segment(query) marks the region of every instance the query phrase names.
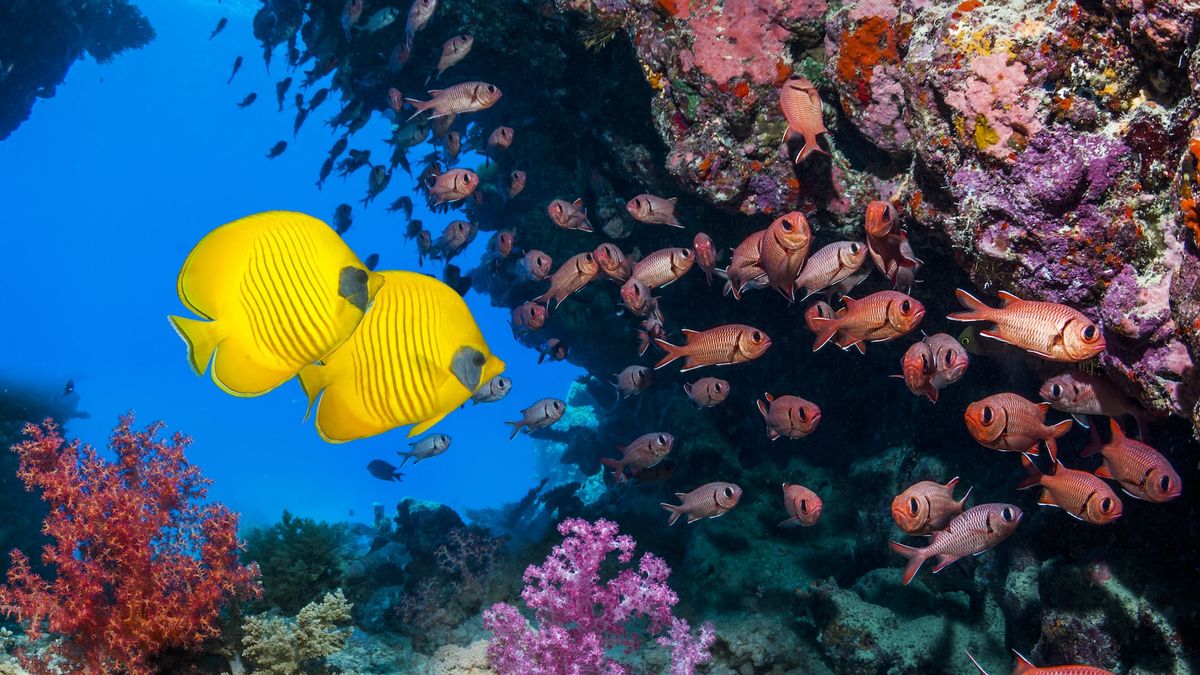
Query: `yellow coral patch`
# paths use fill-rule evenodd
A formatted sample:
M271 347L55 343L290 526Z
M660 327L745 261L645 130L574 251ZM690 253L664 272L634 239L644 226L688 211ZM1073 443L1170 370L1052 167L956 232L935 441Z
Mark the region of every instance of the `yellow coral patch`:
M999 135L994 129L990 127L986 119L983 115L977 115L975 122L974 137L975 142L978 148L982 150L998 143L999 139Z

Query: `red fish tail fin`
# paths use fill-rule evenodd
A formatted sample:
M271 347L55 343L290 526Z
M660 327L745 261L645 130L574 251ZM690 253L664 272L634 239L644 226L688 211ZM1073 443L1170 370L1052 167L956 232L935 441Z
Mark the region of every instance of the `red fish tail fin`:
M955 289L956 296L960 303L968 311L962 312L956 312L948 314L947 319L955 321L990 321L992 316L993 309L963 289Z
M625 478L623 469L624 467L622 461L610 458L601 458L600 463L609 468L613 469L613 476L617 483L623 482Z
M828 156L831 154L821 147L818 142L818 134L803 134L804 144L796 156L795 163L800 163L804 161L812 154L816 153Z
M1067 433L1071 428L1073 424L1072 420L1068 419L1060 422L1049 427L1050 432L1050 436L1044 440L1048 452L1052 461L1057 463L1057 446L1056 439Z
M904 573L903 580L904 585L908 585L915 576L927 558L921 549L900 544L896 542L889 542L889 545L894 552L909 560Z
M988 674L973 656L969 652L964 650L964 652L968 657L971 662L979 671L983 675L988 675Z
M973 485L972 487L968 489L961 499L957 501L960 507L960 508L964 507L967 500L973 489Z
M1021 454L1020 459L1022 465L1029 475L1017 485L1017 489L1025 489L1039 485L1044 475L1030 459L1027 454Z
M677 346L658 338L654 338L653 342L666 353L662 359L654 366L656 370L661 368L684 355L683 351L683 347Z
M837 334L839 326L839 322L833 319L821 317L814 317L811 321L817 334L813 347L814 352L820 349Z
M684 513L683 509L683 505L674 505L666 503L660 503L660 506L671 514L668 522L668 526L673 525L679 518Z
M415 111L407 120L411 120L423 112L427 110L433 109L436 103L436 99L432 98L430 100L424 101L410 98L406 98L405 101L411 105L412 105Z

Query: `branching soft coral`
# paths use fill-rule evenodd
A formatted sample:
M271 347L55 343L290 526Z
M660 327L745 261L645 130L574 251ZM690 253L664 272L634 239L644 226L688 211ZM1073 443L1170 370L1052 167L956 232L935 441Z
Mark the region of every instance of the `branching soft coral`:
M236 515L220 504L204 504L209 481L183 457L190 439L177 432L170 440L160 439L161 422L135 432L132 414L122 417L109 442L116 461L106 461L92 446L65 442L53 420L25 427L27 439L12 447L19 457L18 476L30 491L38 487L50 508L42 530L53 541L43 549L42 562L55 571L49 580L33 572L26 554L14 549L7 585L0 587L0 611L26 623L31 641L47 630L64 638L38 656L22 655L22 664L36 672L124 672L133 675L153 673L152 658L166 648L191 648L219 634L219 613L233 599L257 594L256 569L239 563Z
M619 535L616 523L602 519L592 523L578 519L566 519L557 528L566 538L551 553L541 566L531 566L525 571L522 598L534 614L537 628L533 628L516 607L500 602L485 612L485 627L495 633L488 650L492 667L502 674L517 673L532 675L571 672L625 673L625 666L605 656L608 649L621 645L628 653L643 646L640 632L629 627L645 622L648 635L661 635L660 644L672 647L672 672L676 675L691 675L694 666L706 662L713 635L711 624L702 627L699 637L693 638L687 621L672 616L672 608L679 600L666 583L670 570L663 560L649 553L643 554L636 568L630 567L637 543L627 535ZM622 569L602 585L599 569L614 551Z

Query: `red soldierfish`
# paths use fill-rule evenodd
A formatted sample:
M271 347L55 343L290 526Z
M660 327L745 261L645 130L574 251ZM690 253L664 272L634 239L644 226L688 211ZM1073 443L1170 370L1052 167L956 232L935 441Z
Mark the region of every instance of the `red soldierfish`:
M488 149L506 149L510 147L514 138L514 131L511 127L501 126L495 129L489 136L487 143Z
M766 274L770 285L790 301L794 300L796 281L801 269L805 264L811 242L811 230L805 216L799 212L791 212L776 219L766 230L760 242L759 265Z
M404 99L416 109L410 119L427 110L432 112L431 119L463 113L476 112L490 108L502 97L502 91L494 85L482 82L465 82L440 90L429 90L430 100L423 101L410 98Z
M607 458L600 458L601 464L613 469L613 473L617 483L625 482L624 468L629 468L634 475L645 469L655 466L671 452L675 439L670 433L654 432L639 437L626 446L617 446L618 451L622 453L622 458L618 460Z
M681 357L686 357L681 373L708 365L728 365L748 362L762 356L771 347L771 340L764 332L750 326L738 324L727 324L701 332L687 329L683 330L686 342L684 346L678 346L656 338L654 343L667 353L656 365L654 369L659 369Z
M938 396L938 390L932 385L931 380L934 373L933 358L933 352L927 343L920 341L912 344L901 359L901 376L891 376L901 378L912 393L918 396L925 396L931 401L936 403Z
M636 278L646 285L651 290L669 285L680 278L690 270L696 260L692 250L685 248L665 248L650 253L635 264L632 270L632 277Z
M827 245L812 254L805 263L796 280L796 288L805 290L804 300L814 294L825 290L840 283L855 274L862 268L867 256L867 248L858 242L842 241Z
M581 289L595 278L599 270L592 252L584 252L571 257L559 267L550 278L550 288L532 301L547 304L553 299L556 308L570 295Z
M677 198L665 199L655 195L644 193L629 200L626 205L627 211L634 219L647 224L661 224L679 228L683 227L675 215L675 210Z
M467 56L473 45L473 36L466 34L461 34L446 40L443 44L437 67L435 78L440 77L444 71L458 63Z
M641 325L642 329L637 332L637 336L639 343L639 348L638 352L639 356L644 356L650 345L651 340L663 339L666 335L661 314L657 310L657 304L656 309L651 315L644 319Z
M651 296L651 290L636 277L630 277L622 286L620 293L622 301L626 308L639 317L655 316L661 324L662 316L658 306L658 299Z
M617 374L614 384L622 399L632 396L646 389L650 384L652 379L651 370L645 366L633 365L627 367Z
M1089 472L1067 468L1053 457L1051 472L1044 475L1026 455L1021 455L1021 464L1030 475L1016 487L1022 489L1038 486L1044 488L1037 504L1059 507L1077 519L1096 525L1105 525L1115 520L1122 514L1122 503L1107 483Z
M814 319L820 318L825 319L830 319L834 317L834 312L828 303L822 301L818 301L806 309L804 314L806 325L813 333L818 332L818 328L814 323Z
M757 406L765 421L767 437L773 441L782 436L791 439L804 438L815 430L821 418L821 411L816 404L796 396L788 395L775 397L769 393L764 393L765 400L757 400Z
M512 310L510 323L515 337L539 330L544 326L547 315L547 310L545 306L532 302L526 302Z
M1065 420L1050 426L1045 425L1045 415L1050 409L1049 403L1034 403L1014 393L999 393L970 404L963 415L969 432L976 441L988 448L1008 452L1017 452L1036 455L1038 441L1044 442L1052 458L1056 457L1057 451L1055 440L1065 434L1072 426L1071 420Z
M1040 396L1051 404L1052 408L1071 414L1084 428L1089 426L1087 416L1095 415L1119 418L1125 415L1132 415L1138 423L1139 437L1145 437L1144 430L1145 414L1135 402L1119 390L1108 380L1100 376L1092 375L1079 371L1067 371L1045 380L1039 391Z
M547 398L538 401L528 408L522 411L522 420L507 423L513 426L510 441L520 432L529 433L552 425L562 417L565 411L565 404L561 399Z
M923 342L929 346L933 357L934 372L931 377L930 382L935 389L941 389L959 380L965 373L969 365L969 356L964 346L955 338L945 333L938 333L925 337Z
M828 133L823 123L823 116L820 96L815 86L806 78L801 77L791 79L784 83L780 95L780 105L788 125L785 140L794 135L800 135L805 142L795 159L796 163L802 162L814 152L826 155L830 154L818 145L818 135Z
M426 187L430 194L437 200L433 205L437 205L464 199L474 193L479 183L478 177L473 171L466 169L451 169L443 173L429 177L426 181Z
M712 276L716 263L716 251L713 243L711 239L707 234L700 232L695 235L693 242L693 247L695 254L695 263L705 272L707 282L711 287Z
M955 500L953 496L954 489L960 479L956 477L944 485L931 481L921 481L911 486L895 497L891 506L892 517L897 526L906 533L912 535L927 535L942 529L963 511L963 506L969 494L970 490L959 500Z
M893 204L883 201L874 201L868 204L865 215L865 226L868 252L875 265L893 284L897 284L898 270L902 267L915 267L922 262L911 255L911 247L903 248L907 236L900 226L897 212Z
M962 289L957 289L956 294L960 302L968 311L949 314L947 318L956 321L990 321L995 327L980 331L980 335L1010 344L1050 360L1066 362L1086 361L1104 351L1106 344L1100 328L1079 311L1058 303L1023 300L1003 290L999 294L1003 306L999 308L989 307Z
M531 280L542 280L548 275L552 266L552 258L547 254L542 251L536 249L532 249L523 256L521 264L524 276Z
M607 242L597 247L593 253L601 272L605 275L619 283L623 283L630 279L632 266L623 253L616 245Z
M1014 649L1013 653L1018 659L1011 675L1117 675L1111 671L1092 666L1080 665L1067 665L1038 667ZM982 675L989 675L968 651L968 657Z
M711 408L725 401L730 391L730 384L725 380L713 377L704 377L693 383L684 383L683 388L685 393L699 408Z
M1022 510L1012 504L995 503L976 506L965 511L950 521L945 529L934 533L927 547L918 549L890 541L891 550L909 559L902 581L906 586L917 573L925 561L936 556L938 563L932 572L937 573L960 558L969 555L977 555L993 547L1011 535L1017 527L1023 515Z
M1181 479L1168 460L1156 450L1145 443L1126 437L1115 420L1110 418L1111 440L1106 444L1102 443L1096 430L1092 430L1092 443L1082 452L1081 457L1087 457L1100 452L1104 460L1100 468L1094 474L1099 477L1116 480L1127 494L1139 499L1154 502L1167 502L1180 496L1182 489Z
M817 337L812 350L818 350L832 339L842 349L856 347L861 353L865 353L865 342L884 342L900 337L916 329L924 316L925 310L921 303L907 295L896 291L880 291L857 300L847 296L843 297L844 308L838 311L833 319L811 318L811 324L817 328Z
M560 199L556 199L547 205L547 212L554 225L564 229L573 229L588 232L594 231L587 217L587 210L584 206L582 199L576 199L573 203Z
M411 51L412 44L415 34L424 28L430 20L436 9L438 0L413 0L407 19L405 35L406 37L404 44L406 51Z
M688 493L674 493L683 502L678 505L663 503L659 505L671 514L667 525L673 525L679 517L686 514L688 524L703 518L716 518L726 513L737 505L742 494L741 488L737 484L722 482L712 482L701 486Z
M802 485L782 483L785 511L789 517L777 525L781 527L812 526L816 524L820 517L823 506L822 501L818 495L810 489Z
M526 174L524 171L516 170L510 173L509 180L510 184L508 194L510 199L518 195L524 189L526 182Z
M494 235L492 247L499 259L507 258L512 252L515 235L514 231L510 230L500 230Z
M755 232L748 236L733 250L730 263L723 272L728 280L724 290L726 294L732 293L735 300L740 300L741 294L745 287L757 278L766 276L766 272L760 265L760 245L766 230Z

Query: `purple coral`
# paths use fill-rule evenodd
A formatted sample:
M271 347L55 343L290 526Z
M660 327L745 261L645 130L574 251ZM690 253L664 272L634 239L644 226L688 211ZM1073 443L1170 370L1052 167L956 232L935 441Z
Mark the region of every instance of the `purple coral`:
M695 665L707 662L714 633L710 624L703 625L698 636L693 638L687 621L672 616L672 608L679 599L665 582L671 571L663 560L649 553L643 554L635 569L630 566L637 543L630 536L618 534L618 525L607 520L566 519L557 528L565 538L540 565L526 568L522 598L535 615L536 630L514 606L499 602L484 613L485 627L495 633L488 649L491 666L499 672L527 674L577 672L626 673L625 666L605 656L608 649L621 645L628 654L642 646L641 632L630 632L629 623L645 618L649 635L660 635L659 644L672 647L672 672L676 675L691 675ZM600 568L614 551L622 569L606 582L601 583Z

